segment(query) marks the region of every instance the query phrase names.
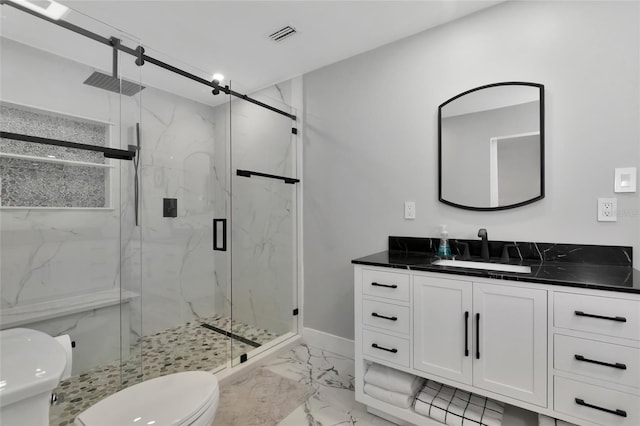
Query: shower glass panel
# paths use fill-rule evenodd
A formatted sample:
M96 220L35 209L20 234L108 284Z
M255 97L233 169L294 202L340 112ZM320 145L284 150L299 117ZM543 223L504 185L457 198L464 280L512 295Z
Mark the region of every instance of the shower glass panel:
M99 152L28 142L7 137L0 140L0 270L2 274L0 324L1 329L21 327L39 330L54 336L68 334L74 343L71 376L62 381L56 392L59 398L50 413L51 424L71 424L77 414L126 385L126 377L139 375L141 371L135 341L130 330L139 329L134 315L140 308L140 253L131 243L140 239L140 230L132 223L133 162L106 158ZM0 130L16 134L125 150L132 144L132 125L139 120L139 93L125 96L118 93L122 77L135 89L139 85L140 71L127 65L127 55L118 54L120 65L117 76L111 75L113 49L3 4L0 46ZM119 38L124 45L137 46L140 42L117 30L71 10L63 19L96 33ZM106 86L83 84L96 71L105 73L104 83L115 83L115 91L104 90Z
M224 311L228 293L228 285L226 272L228 252L214 250L214 219L227 219L228 169L228 122L229 96L223 93L214 96L209 88L151 65L145 65L142 69L142 82L146 87L142 93L140 169L141 201L140 211L142 235L142 288L141 321L142 379L147 380L159 376L187 370L215 370L226 366L229 356L229 314ZM146 45L146 54L198 76L207 74Z
M243 362L279 341L297 332L297 318L294 314L297 304L297 183L288 183L276 177L296 178L297 137L292 130L296 123L290 118L241 99L232 100L231 107L232 222L232 296L231 300L232 360L234 365ZM284 83L250 95L255 99L295 115L285 101L291 98L291 84ZM253 172L277 176L273 177L256 176Z

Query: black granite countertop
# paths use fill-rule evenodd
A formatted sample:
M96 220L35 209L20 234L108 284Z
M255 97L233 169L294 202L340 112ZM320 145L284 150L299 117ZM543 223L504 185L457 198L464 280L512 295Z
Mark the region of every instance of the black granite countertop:
M583 245L507 242L493 242L491 262L531 266L531 273L517 273L434 265L434 261L440 259L435 253L434 249L437 239L407 239L407 237L390 237L389 250L352 260L353 264L365 265L478 277L594 289L640 294L640 270L633 268L631 262L631 247L605 246L587 246ZM517 248L518 256L507 261L492 255L503 249L504 244L514 244ZM535 255L527 255L527 249L534 246ZM454 239L452 243L453 252L457 252ZM472 261L476 259L472 248Z

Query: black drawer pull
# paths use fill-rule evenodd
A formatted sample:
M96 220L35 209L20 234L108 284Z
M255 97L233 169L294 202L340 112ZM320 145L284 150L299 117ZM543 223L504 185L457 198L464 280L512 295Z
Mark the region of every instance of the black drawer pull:
M583 399L577 398L575 398L575 400L576 404L587 407L595 409L601 411L616 415L623 417L627 417L627 415L626 411L618 409L614 410L612 410L594 405L586 403Z
M594 318L608 320L619 322L625 322L627 321L625 317L615 316L617 317L611 317L603 316L592 314L585 313L581 311L575 311L575 315L578 316Z
M480 314L476 312L476 359L480 359Z
M398 287L398 285L394 284L388 285L390 284L381 284L376 282L372 282L371 284L372 286L376 286L390 288L394 288L394 289Z
M381 315L375 312L374 312L371 314L373 317L380 318L392 321L396 321L399 319L395 316L391 317Z
M585 357L581 355L575 354L574 356L576 360L595 364L605 366L611 367L623 370L627 369L626 365L621 363L609 363L590 359L586 358Z
M391 349L383 347L380 346L375 343L374 342L371 346L376 349L378 349L393 353L395 353L394 354L398 352L398 350L394 348Z
M465 319L465 338L464 336L465 342L465 349L464 354L465 352L465 357L469 356L468 341L468 328L469 312L467 311L466 310L464 315Z

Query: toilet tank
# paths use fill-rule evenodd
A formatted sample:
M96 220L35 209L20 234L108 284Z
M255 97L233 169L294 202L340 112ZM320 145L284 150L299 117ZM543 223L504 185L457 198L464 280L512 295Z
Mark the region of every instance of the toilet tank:
M62 376L66 363L66 355L62 346L52 337L44 333L34 330L22 328L17 328L0 331L0 420L4 423L11 424L10 419L20 418L24 419L35 418L48 420L49 400L50 394L57 386Z

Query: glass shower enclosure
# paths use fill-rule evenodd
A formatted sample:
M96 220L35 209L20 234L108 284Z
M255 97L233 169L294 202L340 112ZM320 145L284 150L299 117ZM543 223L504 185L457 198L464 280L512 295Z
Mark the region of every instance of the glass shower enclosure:
M51 409L51 424L71 424L78 413L117 390L157 376L188 370L217 371L237 365L297 334L297 227L297 138L294 119L223 91L214 96L209 88L149 64L138 66L134 57L5 4L1 6L0 63L0 195L0 329L19 327L38 329L54 336L68 334L74 343L72 376L60 383L58 401ZM131 36L72 10L62 19L134 49L142 44L149 55L195 75L204 76L208 73L179 61ZM250 96L290 115L291 84L283 83ZM24 139L71 142L63 146ZM106 158L102 151L117 150Z

